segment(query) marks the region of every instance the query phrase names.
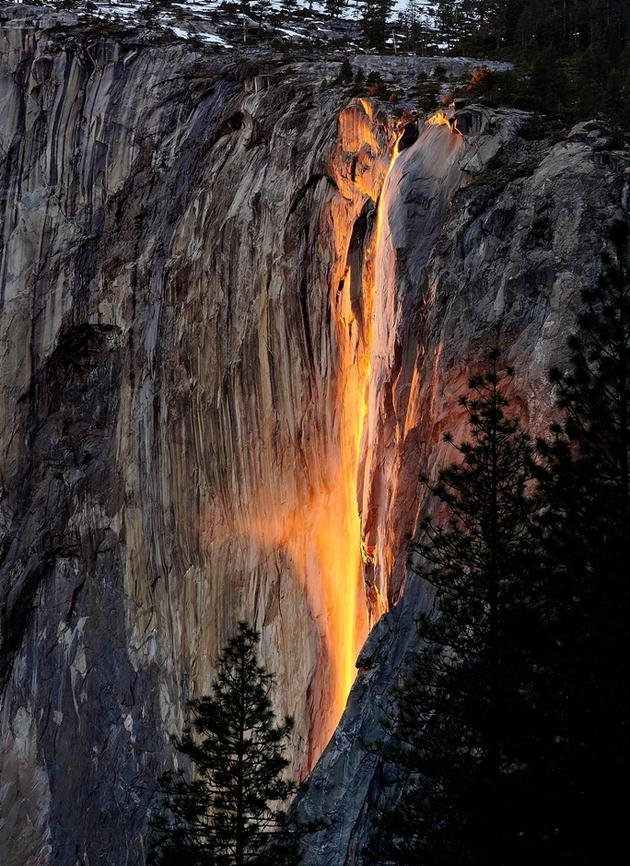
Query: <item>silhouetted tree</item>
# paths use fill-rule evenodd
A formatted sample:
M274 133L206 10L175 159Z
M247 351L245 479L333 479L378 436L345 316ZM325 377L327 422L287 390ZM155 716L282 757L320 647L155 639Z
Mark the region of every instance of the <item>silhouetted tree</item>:
M378 830L368 849L368 861L377 864L416 864L442 866L517 864L528 862L544 821L544 792L536 791L535 765L529 759L538 727L534 706L534 649L539 629L539 613L531 585L531 571L536 558L531 529L534 503L528 492L533 473L531 442L515 418L507 414L508 402L504 393L512 371L499 371L497 352L493 352L489 371L470 380L471 394L460 400L468 415L472 440L457 447L462 461L444 470L433 492L448 515L443 523L425 520L422 537L412 545L411 565L435 590L435 613L420 618L419 631L423 644L409 676L397 693L398 713L387 726L393 740L381 753L385 760L397 766L401 781L394 804L381 813Z
M331 18L338 18L347 5L347 0L325 0L325 7L326 11Z
M423 54L430 36L430 32L424 8L419 0L408 0L406 7L399 14L397 25L398 29L403 32L405 43L405 47L409 50L419 54Z
M254 0L251 9L255 13L259 28L261 28L264 21L270 18L274 11L273 5L271 0Z
M300 862L299 836L288 828L285 814L278 806L294 792L294 786L282 776L288 764L285 755L285 743L294 723L287 716L281 725L276 725L270 699L274 678L259 665L257 658L259 635L244 623L240 623L237 635L229 641L219 660L216 679L210 695L191 701L192 729L187 729L182 737L174 740L177 750L190 760L196 770L191 782L180 773L166 773L160 781L164 797L163 810L151 823L158 834L150 862L164 866L294 866Z
M384 48L389 34L389 29L388 20L393 4L393 0L363 0L362 28L364 38L368 46L380 49Z
M557 803L562 806L556 821L557 862L583 864L607 862L625 833L625 804L618 792L630 773L630 653L628 649L628 624L630 620L630 228L627 222L613 223L598 284L582 292L583 307L576 334L570 338L570 368L564 373L554 369L551 376L564 419L553 427L554 440L538 443L544 462L541 483L541 527L548 576L542 588L553 640L553 653L544 665L552 678L548 692L554 696L558 731L553 761Z
M344 58L341 64L337 77L336 82L340 84L347 84L353 81L354 74L353 71L352 66L348 58Z

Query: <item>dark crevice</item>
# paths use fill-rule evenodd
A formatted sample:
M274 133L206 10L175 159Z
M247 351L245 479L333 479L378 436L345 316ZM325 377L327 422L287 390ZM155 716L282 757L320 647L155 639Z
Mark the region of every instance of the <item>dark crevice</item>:
M330 180L321 174L315 174L310 176L307 182L297 190L292 201L288 212L288 216L291 216L310 189L314 187L323 179Z

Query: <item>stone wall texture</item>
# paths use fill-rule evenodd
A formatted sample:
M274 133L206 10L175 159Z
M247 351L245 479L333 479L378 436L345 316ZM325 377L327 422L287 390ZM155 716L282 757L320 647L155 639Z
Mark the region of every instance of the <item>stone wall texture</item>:
M404 127L386 105L319 84L334 71L321 62L268 66L203 54L178 41L168 45L89 32L57 16L23 6L0 10L0 858L5 866L142 866L157 774L177 761L168 738L182 729L187 698L208 691L217 654L240 618L253 621L262 634L262 662L277 675L276 710L296 716L291 771L302 780L317 761L297 808L329 823L308 842L308 866L356 866L374 806L392 780L363 744L380 736L379 717L417 641L414 619L432 600L424 585L405 576L407 542L429 504L419 478L452 458L441 434L466 435L457 398L491 346L498 345L516 369L512 395L532 430L543 430L552 411L546 369L563 358L564 343L576 313L579 288L594 279L607 221L629 207L627 158L610 148L596 124L582 124L557 143L524 135L525 114L470 107L442 125L419 120ZM337 727L359 654L359 671L341 722Z

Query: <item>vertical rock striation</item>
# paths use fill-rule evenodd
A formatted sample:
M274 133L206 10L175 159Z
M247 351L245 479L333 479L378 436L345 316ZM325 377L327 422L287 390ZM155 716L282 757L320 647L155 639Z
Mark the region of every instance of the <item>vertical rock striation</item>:
M453 133L448 126L427 124L415 142L396 156L386 179L380 199L374 277L374 319L371 352L372 358L362 488L363 534L373 562L375 583L384 597L396 598L404 571L405 545L403 539L412 528L414 501L408 499L410 478L406 474L405 440L409 424L417 420L417 380L413 374L422 342L420 334L429 256L443 227L448 205L464 177L460 162L466 146L463 136ZM417 463L411 470L418 473Z
M0 858L9 866L81 863L140 866L156 774L174 760L167 737L182 728L186 698L209 689L213 660L239 618L252 619L262 632L263 662L278 674L278 710L296 715L292 771L303 778L321 753L338 720L354 673L354 658L370 626L390 603L399 603L377 623L359 657L360 673L341 723L312 776L299 808L307 815L336 818L308 850L312 866L356 864L369 826L370 808L388 784L388 774L360 743L378 735L378 714L416 641L414 617L431 598L419 583L405 582L406 539L426 504L417 479L421 468L433 472L448 455L440 440L443 430L463 431L456 398L487 346L498 341L517 368L516 398L531 401L531 427L540 429L549 410L544 369L560 353L579 284L592 278L604 222L624 203L624 162L588 124L557 145L518 138L525 117L513 112L460 111L455 124L401 129L375 101L347 99L340 89L319 90L326 64L299 64L276 73L197 54L184 44L153 45L141 36L111 39L23 5L0 14L0 230L0 691Z
M318 95L321 73L258 77L178 44L154 47L130 36L116 41L63 25L59 18L21 7L6 14L0 34L0 72L2 183L0 434L0 596L2 768L0 850L7 864L96 862L131 865L144 862L144 831L157 773L174 759L167 737L182 728L186 698L209 689L214 658L240 617L261 628L263 660L278 676L278 710L296 715L292 768L299 778L309 770L335 727L353 675L358 641L367 632L355 491L359 444L353 415L362 397L354 361L364 345L362 299L345 276L347 254L360 258L388 157L388 119L372 116L370 105L353 107L340 125L341 92Z

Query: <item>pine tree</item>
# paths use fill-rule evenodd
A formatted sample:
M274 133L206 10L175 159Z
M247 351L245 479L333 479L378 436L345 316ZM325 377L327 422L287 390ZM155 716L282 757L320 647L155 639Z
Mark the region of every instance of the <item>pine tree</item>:
M618 58L627 43L630 32L630 3L626 0L433 0L434 16L439 34L439 40L459 49L468 45L483 50L514 49L528 62L530 48L536 52L550 47L561 57L582 52L591 47L602 52L613 65L618 64Z
M393 4L393 0L363 0L363 7L362 26L364 39L369 47L380 49L384 49L389 32L388 20Z
M325 0L325 8L328 15L332 18L336 18L340 17L342 11L346 8L347 0Z
M630 654L627 647L630 607L630 224L616 221L611 227L598 285L582 292L583 311L579 317L577 333L569 339L570 363L568 372L551 371L563 420L553 427L554 440L538 444L545 462L541 480L541 534L547 558L547 577L542 590L554 640L554 651L547 664L551 679L549 693L554 695L558 745L553 760L558 804L565 804L558 816L557 846L560 862L583 863L607 862L605 850L619 844L625 828L624 799L617 794L630 772Z
M293 15L297 11L298 7L298 0L281 0L281 5L282 9L285 13L289 15Z
M264 21L265 21L271 17L274 11L273 5L271 0L255 0L252 6L252 10L255 14L257 19L259 30L262 26Z
M429 37L429 30L423 8L419 0L408 0L405 9L399 13L397 24L398 30L404 34L405 48L418 54L424 54Z
M351 64L347 57L345 57L341 64L336 78L333 83L346 85L352 82L354 77L353 69Z
M536 791L536 741L540 727L533 704L534 660L539 614L530 583L535 554L531 532L533 501L528 492L533 472L531 442L515 418L508 416L505 392L512 371L499 372L497 352L493 352L489 372L470 380L471 395L460 400L468 415L472 440L457 447L462 461L444 470L433 492L449 516L443 524L425 521L421 538L412 545L411 564L435 590L435 613L420 618L419 631L423 644L409 676L398 692L398 713L387 726L392 739L381 755L396 766L402 782L393 806L382 811L377 832L367 850L368 862L376 864L416 864L442 866L517 864L528 862L544 830L544 792Z
M164 866L292 866L300 862L298 834L288 829L285 813L278 807L294 792L294 785L282 777L288 763L284 754L286 741L294 724L289 717L276 726L270 698L274 678L259 665L257 658L259 635L244 623L240 623L237 635L230 640L219 659L216 679L210 695L191 701L192 727L174 741L178 751L190 760L195 769L195 778L188 782L182 774L166 773L161 780L165 808L151 823L158 832L151 862Z
M464 30L460 4L451 2L448 0L436 0L435 5L435 19L437 27L437 37L438 41L444 43L451 49L459 40L469 35Z

